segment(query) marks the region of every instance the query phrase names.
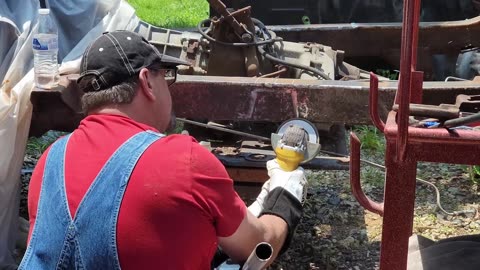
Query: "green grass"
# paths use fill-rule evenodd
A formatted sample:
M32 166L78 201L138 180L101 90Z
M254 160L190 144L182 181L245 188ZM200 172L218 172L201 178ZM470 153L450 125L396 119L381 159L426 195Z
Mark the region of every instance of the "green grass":
M34 137L32 137L28 139L26 147L26 155L35 156L40 156L48 147L52 142L48 142L42 137L38 138Z
M375 187L379 188L384 186L385 178L385 173L382 171L380 169L368 166L365 166L361 171L361 178L364 182L368 183L374 187Z
M374 127L372 126L358 126L354 128L355 133L357 133L361 143L361 149L365 150L374 151L379 151L383 150L385 146L385 142L383 134Z
M398 80L399 76L399 72L391 70L383 69L377 69L376 71L376 75L377 74L384 77L388 78L392 80Z
M153 25L166 28L183 28L194 27L202 20L208 18L209 14L209 5L207 0L128 0L129 3L136 11L137 16L144 21Z
M35 156L33 157L38 157L57 139L61 136L66 135L66 132L50 131L43 135L43 136L38 138L36 137L30 137L27 142L26 149L26 155Z
M474 165L472 166L468 166L467 168L467 172L469 175L469 177L473 184L480 184L480 165Z

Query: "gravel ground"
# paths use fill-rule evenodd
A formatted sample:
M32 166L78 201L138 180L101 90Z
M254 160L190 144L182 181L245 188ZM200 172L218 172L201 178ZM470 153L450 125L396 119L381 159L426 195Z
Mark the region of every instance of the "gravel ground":
M303 219L297 230L292 246L285 254L278 258L272 269L314 269L319 270L328 269L378 269L382 222L382 218L363 209L353 197L349 184L349 173L345 171L312 171L310 177L310 185ZM480 220L477 214L479 193L477 187L469 177L466 166L443 164L434 164L420 163L418 167L418 177L432 182L440 189L442 206L448 211L472 210L472 213L457 215L448 215L440 211L435 203L436 199L434 189L428 185L417 183L414 225L414 233L436 240L454 236L480 233ZM365 166L362 170L363 187L367 195L379 202L383 197L383 172ZM383 156L371 154L363 157L383 164Z
M349 173L345 171L309 171L309 187L304 216L297 229L296 234L289 250L284 254L272 265L271 269L313 269L318 270L329 269L378 269L379 254L381 234L382 218L366 211L358 204L351 193L349 182ZM474 210L472 214L454 215L448 215L440 211L435 203L435 192L430 186L417 182L417 192L414 225L414 232L435 240L453 236L480 233L480 219L477 214L479 193L477 184L473 183L469 176L466 166L439 164L420 163L418 167L418 176L433 183L440 189L442 204L447 211ZM363 188L368 195L379 202L383 196L383 173L377 169L364 166L362 170ZM26 197L28 190L28 183L30 176L27 170L34 167L38 154L26 155L24 166L26 172L23 176L23 186L21 194L21 216L28 218ZM367 153L363 158L383 164L383 153Z
M372 224L367 224L364 210L356 201L350 192L349 183L349 174L345 171L317 171L311 172L309 184L310 184L305 207L304 217L298 227L290 249L278 259L271 269L374 269L378 266L379 254L379 239L373 237L369 239L369 226L376 225L378 230L381 225L381 219L371 215L373 220Z

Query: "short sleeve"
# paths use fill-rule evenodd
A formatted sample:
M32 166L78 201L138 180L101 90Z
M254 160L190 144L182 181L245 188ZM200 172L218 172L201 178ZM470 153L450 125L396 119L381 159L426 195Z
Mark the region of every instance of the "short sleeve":
M234 189L233 182L221 162L211 153L206 149L197 143L193 143L191 155L191 171L193 180L192 189L192 194L195 200L206 210L207 214L211 217L216 229L217 236L223 237L227 237L231 235L236 231L246 214L247 209L245 204Z

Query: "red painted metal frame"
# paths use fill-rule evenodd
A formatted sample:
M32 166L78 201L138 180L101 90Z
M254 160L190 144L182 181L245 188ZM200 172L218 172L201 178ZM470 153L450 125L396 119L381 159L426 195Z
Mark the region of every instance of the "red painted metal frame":
M353 132L350 137L351 147L351 182L353 193L360 203L368 210L383 216L380 269L385 270L404 270L407 266L408 240L412 233L413 225L417 162L422 161L431 162L461 164L480 164L480 132L468 130L450 130L442 128L432 129L409 127L409 103L421 103L423 78L421 72L416 71L418 29L420 5L421 0L404 0L404 18L402 36L402 50L399 88L396 95L395 101L399 106L398 112L390 111L386 123L382 122L378 114L378 79L372 76L370 88L370 116L375 126L385 134L386 142L386 155L385 160L386 174L384 202L380 203L375 202L366 197L360 187L360 142Z

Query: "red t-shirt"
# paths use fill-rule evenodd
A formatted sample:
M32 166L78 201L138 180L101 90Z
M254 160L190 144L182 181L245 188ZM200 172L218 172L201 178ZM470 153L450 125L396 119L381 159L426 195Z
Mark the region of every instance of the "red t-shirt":
M132 174L121 205L117 226L117 245L120 262L122 269L209 269L211 260L217 245L217 236L227 237L234 233L246 214L246 206L234 190L233 183L222 164L210 153L196 142L192 137L183 135L170 135L159 140L148 148L138 162ZM107 160L121 144L138 132L155 129L126 117L111 115L93 115L85 118L74 132L69 141L66 154L65 177L70 213L74 214L83 196ZM40 189L47 151L39 160L30 181L28 203L30 219L30 234L35 221Z

